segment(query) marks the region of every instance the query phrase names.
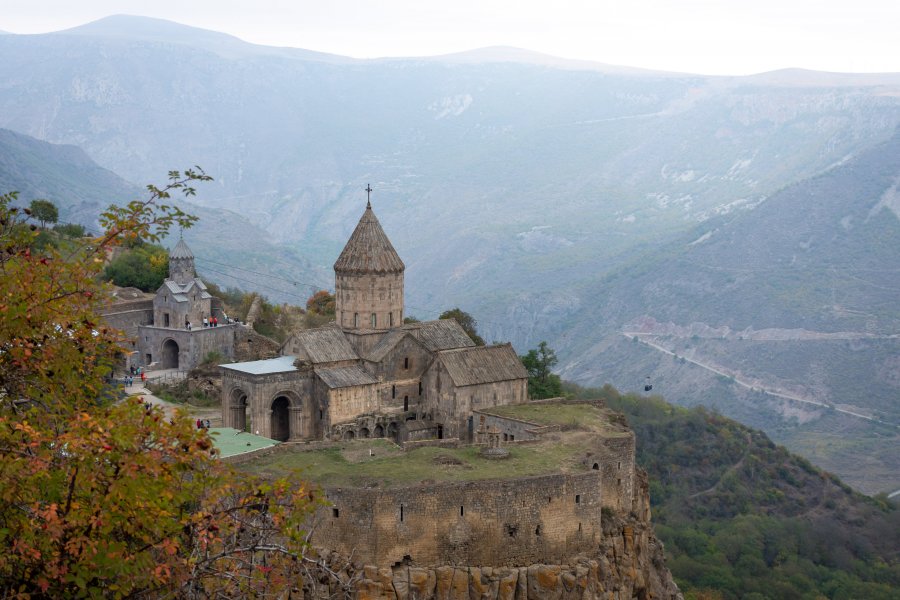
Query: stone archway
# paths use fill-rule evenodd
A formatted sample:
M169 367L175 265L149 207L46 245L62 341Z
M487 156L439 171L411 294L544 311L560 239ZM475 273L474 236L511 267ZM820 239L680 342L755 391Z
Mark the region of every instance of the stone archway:
M246 393L239 388L235 388L231 392L229 400L230 414L230 426L241 431L250 431L247 417L248 397Z
M362 427L359 431L359 438L363 439L371 437L370 436L370 432L368 428L366 427Z
M355 434L353 430L349 429L343 432L343 440L352 440L355 438Z
M384 429L382 425L381 424L377 424L374 429L373 437L378 438L383 438L384 436Z
M271 405L271 417L270 438L283 442L289 440L291 436L290 410L291 404L290 400L285 396L278 396L273 401Z
M399 440L399 427L396 422L392 422L388 425L387 432L387 437L394 441L396 444Z
M177 369L179 366L179 346L173 339L169 338L163 342L161 350L161 361L163 369Z

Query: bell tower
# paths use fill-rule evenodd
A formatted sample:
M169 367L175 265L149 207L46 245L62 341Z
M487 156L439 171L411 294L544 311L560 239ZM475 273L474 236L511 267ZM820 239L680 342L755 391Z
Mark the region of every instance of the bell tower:
M169 279L181 285L185 285L196 277L194 258L192 252L182 238L170 252L169 257Z

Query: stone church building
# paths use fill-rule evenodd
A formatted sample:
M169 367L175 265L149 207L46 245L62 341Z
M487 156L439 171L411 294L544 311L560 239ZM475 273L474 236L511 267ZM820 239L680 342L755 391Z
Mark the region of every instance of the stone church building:
M335 264L336 323L320 328L296 332L283 343L279 358L222 365L223 425L283 441L385 437L398 441L449 438L473 439L475 410L527 401L527 374L511 345L476 346L454 319L404 324L404 264L382 228L369 204ZM187 287L181 295L193 293Z
M194 257L184 240L180 239L169 255L169 276L157 291L152 301L152 316L148 322L137 325L137 344L138 354L132 364L152 368L188 370L198 366L209 353L218 353L230 359L234 358L235 325L228 325L224 321L220 302L208 293L206 285L196 276ZM214 315L223 321L216 327L203 327L203 319L209 321Z

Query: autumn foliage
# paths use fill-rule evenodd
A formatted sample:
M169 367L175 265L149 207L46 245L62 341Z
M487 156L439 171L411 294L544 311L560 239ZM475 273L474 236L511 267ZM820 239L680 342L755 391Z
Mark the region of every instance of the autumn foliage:
M15 194L0 196L0 597L48 597L269 597L300 586L306 566L304 522L317 505L317 495L299 483L258 481L238 475L217 459L210 435L182 417L167 418L160 408L148 408L140 398L120 399L108 379L121 351L118 333L103 326L96 315L106 293L98 278L106 248L130 239L157 240L173 225L189 226L195 219L168 203L171 193L193 194L192 183L210 179L200 170L172 171L165 187L148 186L147 198L109 209L102 218L107 233L79 247L34 249L36 232L12 204Z

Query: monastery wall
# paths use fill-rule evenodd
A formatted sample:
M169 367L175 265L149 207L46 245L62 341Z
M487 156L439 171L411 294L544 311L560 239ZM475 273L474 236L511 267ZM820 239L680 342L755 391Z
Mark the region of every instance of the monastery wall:
M363 488L325 489L331 506L321 507L317 513L312 543L318 548L335 551L363 563L386 567L405 561L420 565L460 565L475 564L507 566L565 562L577 555L596 550L601 538L601 485L599 472L590 471L576 475L560 474L518 479L435 484L393 489Z
M599 470L603 488L606 492L604 496L604 505L615 510L627 511L632 510L632 502L635 492L635 435L630 431L626 434L612 437L602 436L597 436L595 448L587 453L585 459L585 464L590 466L592 470Z
M124 302L119 302L105 308L101 313L104 320L110 327L123 331L126 336L133 339L137 339L138 325L151 325L153 321L153 302L150 298Z

